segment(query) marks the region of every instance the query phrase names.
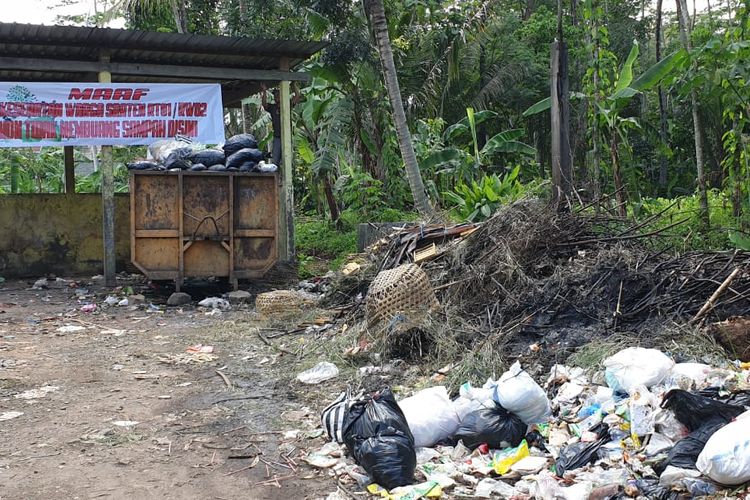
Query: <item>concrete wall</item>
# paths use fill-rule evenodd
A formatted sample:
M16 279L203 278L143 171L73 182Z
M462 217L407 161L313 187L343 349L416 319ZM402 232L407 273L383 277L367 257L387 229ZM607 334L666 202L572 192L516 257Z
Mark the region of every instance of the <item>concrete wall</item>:
M102 242L102 203L100 194L15 194L0 196L0 277L40 277L53 272L59 276L67 276L79 274L101 274L103 249ZM129 194L116 195L116 246L117 270L121 272L130 261L130 237Z

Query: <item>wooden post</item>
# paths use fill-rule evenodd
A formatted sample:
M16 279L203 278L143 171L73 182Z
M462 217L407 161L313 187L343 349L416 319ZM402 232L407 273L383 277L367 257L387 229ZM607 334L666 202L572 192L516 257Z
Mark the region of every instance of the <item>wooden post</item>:
M281 200L280 209L279 237L280 243L280 261L293 261L295 257L293 172L292 128L291 119L291 108L290 81L280 81L280 88L281 142L281 160L280 171L281 185L280 196ZM280 69L285 70L289 69L288 59L283 58L280 65Z
M75 194L75 174L74 151L73 146L64 146L64 185L66 194Z
M104 251L103 256L103 272L106 286L116 286L115 224L114 178L111 146L102 146L100 166L101 176L102 212L102 230ZM111 72L102 69L98 74L98 82L103 83L111 83ZM100 56L100 63L109 64L109 56Z
M551 46L551 160L553 199L560 209L565 207L560 203L565 203L572 191L572 177L571 156L569 136L569 96L567 46L564 41L554 41Z

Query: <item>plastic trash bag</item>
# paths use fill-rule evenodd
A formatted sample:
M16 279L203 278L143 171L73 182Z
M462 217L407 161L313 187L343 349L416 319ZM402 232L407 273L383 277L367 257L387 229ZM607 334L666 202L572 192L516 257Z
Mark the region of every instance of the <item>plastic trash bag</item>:
M251 148L244 148L229 156L227 156L225 164L227 168L233 167L238 168L244 163L249 162L253 162L257 163L264 159L264 154L260 150Z
M686 390L696 387L702 387L713 367L708 365L699 363L678 363L674 365L669 377L669 384Z
M354 402L362 398L362 392L353 397L350 386L343 392L321 412L321 423L329 438L337 443L341 444L344 442L343 433L344 420L349 409Z
M278 166L272 163L267 163L263 161L261 161L258 165L258 169L260 172L269 173L275 172L278 170Z
M192 171L204 171L207 169L205 165L199 163L192 166L191 166L189 170Z
M207 168L208 171L225 171L228 169L223 165L213 165L213 166Z
M156 141L155 141L148 146L148 158L160 163L164 163L168 155L176 149L185 148L190 148L191 144L190 141L179 139L165 139Z
M459 390L459 397L452 401L460 422L467 416L474 411L484 408L490 408L494 407L493 393L496 383L491 379L488 380L484 387L474 387L468 382L462 384Z
M720 419L726 424L745 411L743 407L724 403L714 400L710 398L678 389L674 389L665 394L661 406L671 410L675 413L676 418L688 428L692 432L705 425L706 422L713 419Z
M251 172L256 170L258 165L254 162L245 162L240 165L239 170L239 171L244 172Z
M227 157L241 150L241 149L250 148L254 149L258 147L258 143L255 137L251 134L238 134L227 139L223 145L223 149Z
M455 434L456 441L461 440L466 447L473 449L483 443L487 443L489 447L497 449L518 446L525 437L528 425L516 415L510 412L498 403L493 403L493 406L473 411L464 418Z
M416 455L413 436L410 430L405 417L389 388L385 388L379 394L354 403L345 416L343 437L348 450L358 464L362 466L376 483L388 489L413 483L416 464Z
M729 404L740 406L750 407L750 390L742 390L731 392L724 391L718 387L711 387L698 391L696 394Z
M158 164L154 162L148 161L135 161L127 164L127 170L153 170L157 168Z
M551 413L550 403L545 392L533 379L530 375L521 368L520 362L516 361L507 372L502 375L495 388L493 399L504 408L518 416L527 424L541 423L546 421Z
M212 166L218 164L224 164L225 160L225 156L224 152L216 149L203 149L205 150L193 151L187 158L194 164L202 164L206 166Z
M623 390L629 393L639 386L651 387L665 381L671 372L675 363L659 350L636 347L627 348L604 360L605 374L607 385L616 391Z
M329 380L338 376L339 371L335 364L323 361L313 367L298 374L297 379L299 382L307 384L317 384L324 381Z
M743 414L735 421L730 423L716 431L707 442L697 460L697 467L699 471L719 483L727 485L738 485L750 481L750 411Z
M168 169L189 169L192 165L191 161L187 158L191 155L192 151L188 146L183 148L178 148L171 151L163 161L164 166Z
M561 478L567 471L577 469L586 465L597 459L597 451L605 444L610 441L609 429L605 424L600 424L590 430L598 435L597 441L587 442L580 442L568 445L561 449L559 456L555 463L556 474Z
M666 460L653 468L659 475L669 466L685 469L696 469L696 463L698 458L711 436L717 431L726 425L726 421L720 418L713 418L697 429L693 431L686 437L677 442L669 451Z
M415 447L430 447L453 436L459 427L459 420L454 407L448 395L446 388L442 386L435 386L421 391L410 397L400 401L399 405L405 416L410 429L414 437Z

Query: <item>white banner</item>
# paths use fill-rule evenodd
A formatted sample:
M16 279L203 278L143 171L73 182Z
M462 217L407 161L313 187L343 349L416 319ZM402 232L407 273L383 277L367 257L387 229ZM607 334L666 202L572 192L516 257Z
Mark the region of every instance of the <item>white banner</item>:
M125 84L0 82L0 147L72 146L77 145L147 145L159 139L172 138L178 135L188 137L194 141L205 144L215 144L224 142L224 123L220 84Z

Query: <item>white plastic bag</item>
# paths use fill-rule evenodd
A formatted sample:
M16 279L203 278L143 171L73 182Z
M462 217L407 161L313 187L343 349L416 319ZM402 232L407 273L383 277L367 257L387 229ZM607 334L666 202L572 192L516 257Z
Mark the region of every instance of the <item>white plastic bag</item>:
M470 413L484 407L489 408L494 407L493 394L495 383L493 379L489 379L484 387L474 387L468 382L464 383L459 390L459 397L452 402L460 423Z
M530 375L521 368L520 362L516 361L507 372L501 376L495 389L493 399L510 412L515 414L527 424L532 424L545 422L551 414L550 402L544 390L534 381Z
M698 363L678 363L674 365L669 378L670 385L678 387L684 390L689 390L694 387L699 388L703 387L712 369L709 365Z
M738 485L750 481L750 410L740 415L737 419L723 427L714 433L707 442L696 463L698 470L716 482L727 485Z
M327 362L320 362L315 366L298 374L297 379L299 382L307 384L316 384L337 377L339 373L338 368L333 363Z
M636 347L627 348L604 360L603 364L606 369L605 376L608 385L615 390L621 389L629 393L639 386L651 387L666 380L675 364L672 360L659 350Z
M415 441L415 447L430 447L441 441L452 437L458 429L460 423L453 404L448 395L446 388L442 386L436 386L423 390L408 398L397 402L404 414Z

